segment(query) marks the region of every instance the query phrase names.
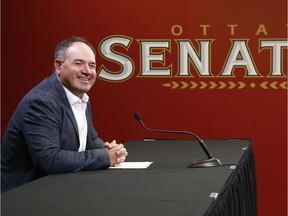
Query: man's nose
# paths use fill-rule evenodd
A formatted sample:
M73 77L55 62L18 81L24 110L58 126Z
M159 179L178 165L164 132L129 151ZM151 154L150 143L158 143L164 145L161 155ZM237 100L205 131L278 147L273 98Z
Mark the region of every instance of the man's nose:
M88 64L83 64L82 67L82 72L85 73L89 74L93 73L93 69L90 68Z

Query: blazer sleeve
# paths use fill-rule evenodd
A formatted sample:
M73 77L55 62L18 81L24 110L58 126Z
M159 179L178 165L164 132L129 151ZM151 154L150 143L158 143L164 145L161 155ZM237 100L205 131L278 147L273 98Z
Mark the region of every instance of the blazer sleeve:
M101 145L101 141L98 137L95 131L91 132L92 136L92 141L95 148L90 148L92 149L83 152L73 151L74 146L78 146L78 141L74 139L72 141L70 134L68 133L75 134L75 132L72 124L66 124L64 129L63 126L63 119L65 116L65 107L55 101L51 98L47 100L47 94L46 97L37 97L36 99L30 100L25 113L23 124L23 132L34 166L42 172L49 174L52 173L75 172L82 170L92 170L101 169L109 167L110 163L109 157L105 149ZM66 134L65 142L72 146L70 150L67 146L65 150L61 146L62 138L64 131Z

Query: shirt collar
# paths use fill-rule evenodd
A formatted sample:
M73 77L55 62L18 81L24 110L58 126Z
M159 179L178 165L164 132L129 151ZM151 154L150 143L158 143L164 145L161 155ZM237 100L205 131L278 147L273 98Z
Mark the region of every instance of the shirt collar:
M63 85L63 87L67 97L70 104L70 105L74 105L76 103L80 103L78 102L82 103L80 102L87 103L89 101L89 97L85 92L82 98L80 98L74 94L67 88Z

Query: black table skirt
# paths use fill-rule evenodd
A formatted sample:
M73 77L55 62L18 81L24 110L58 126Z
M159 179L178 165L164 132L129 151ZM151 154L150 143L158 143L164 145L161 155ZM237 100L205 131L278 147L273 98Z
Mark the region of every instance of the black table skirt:
M248 148L246 153L231 176L215 201L209 209L206 215L213 216L221 216L225 215L238 216L257 216L257 201L256 178L256 172L254 156L251 148L252 147Z

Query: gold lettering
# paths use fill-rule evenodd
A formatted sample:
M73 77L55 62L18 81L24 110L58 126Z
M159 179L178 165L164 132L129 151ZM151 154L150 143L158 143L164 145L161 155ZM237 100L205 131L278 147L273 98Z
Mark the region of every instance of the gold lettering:
M234 35L235 33L235 27L239 27L238 26L237 24L228 24L227 27L230 27L230 35Z
M264 25L265 24L260 24L256 33L256 35L260 35L258 34L263 33L265 35L267 35L268 34Z
M200 25L201 28L202 26L203 31L203 35L205 35L206 37L207 33L207 27L210 27L210 25Z
M174 36L178 36L182 34L183 30L182 26L180 25L173 25L171 29L171 31Z

